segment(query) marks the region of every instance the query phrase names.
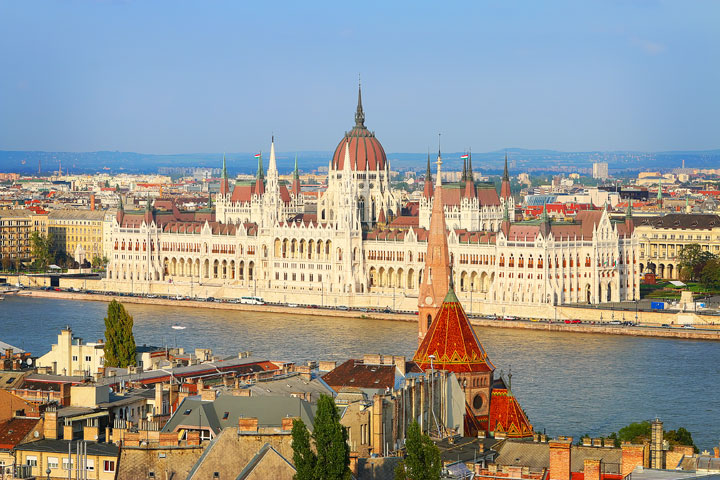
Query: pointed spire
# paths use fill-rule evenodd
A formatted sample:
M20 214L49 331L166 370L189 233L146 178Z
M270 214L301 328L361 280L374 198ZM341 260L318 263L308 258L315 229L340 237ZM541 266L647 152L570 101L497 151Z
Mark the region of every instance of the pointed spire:
M632 216L632 201L631 197L628 201L628 205L626 211L626 218L631 218Z
M277 171L276 158L274 142L274 135L272 135L271 138L271 146L269 164L268 169L268 173Z
M438 147L437 168L437 175L436 177L437 187L442 187L441 170L442 159L441 155L440 144L441 133L438 133Z
M229 184L227 171L226 166L226 161L225 154L223 154L223 161L222 176L220 184L220 195L226 195L229 191Z
M424 185L423 196L428 199L432 197L434 188L433 183L431 170L430 157L430 152L428 148L427 167Z
M509 207L507 202L504 203L504 208L503 221L511 222L510 221Z
M301 192L301 188L299 176L298 163L297 159L299 159L296 152L295 159L295 164L294 168L292 184L291 189L292 194L298 197Z
M546 223L549 222L549 218L547 210L547 205L544 201L543 206L543 208L541 216L541 221Z
M468 178L467 173L467 159L463 159L463 168L461 178L461 182L465 182L467 179Z
M264 179L264 174L262 158L262 152L260 152L258 158L258 165L257 169L256 178L260 180Z
M350 172L351 170L351 161L349 151L350 146L349 145L349 138L346 138L346 143L345 154L343 164L343 171L346 172Z
M358 90L358 101L355 116L355 126L361 128L365 128L364 123L365 119L365 115L363 111L362 103L361 86L360 78L359 77Z
M120 211L124 211L124 207L121 194L120 196L119 194L119 209Z
M428 148L427 165L425 179L425 181L432 181L431 167L430 154L429 150Z
M508 157L507 152L506 150L505 155L504 167L503 178L502 176L503 181L509 181L508 161Z
M469 149L468 156L468 180L472 182L474 182L474 176L472 166L472 156L471 149Z
M508 167L508 158L506 150L505 155L504 171L502 179L501 186L500 196L507 200L512 196L510 185Z

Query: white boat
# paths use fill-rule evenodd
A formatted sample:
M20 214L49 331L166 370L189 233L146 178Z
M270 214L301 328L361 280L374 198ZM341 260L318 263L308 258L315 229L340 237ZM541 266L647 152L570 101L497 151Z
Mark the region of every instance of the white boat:
M172 328L176 330L183 330L187 327L179 325L175 324L177 325L173 325Z

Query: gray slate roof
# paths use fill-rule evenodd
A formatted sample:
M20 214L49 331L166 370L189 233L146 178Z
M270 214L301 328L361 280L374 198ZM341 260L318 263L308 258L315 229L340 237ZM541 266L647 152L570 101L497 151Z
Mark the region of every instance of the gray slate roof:
M196 397L184 399L175 413L163 428L162 432L172 432L184 426L209 426L216 435L223 429L227 427L238 427L238 418L258 418L258 427L279 427L283 417L300 417L311 431L316 407L302 399L286 396L244 397L229 395L222 395L212 402L203 401Z

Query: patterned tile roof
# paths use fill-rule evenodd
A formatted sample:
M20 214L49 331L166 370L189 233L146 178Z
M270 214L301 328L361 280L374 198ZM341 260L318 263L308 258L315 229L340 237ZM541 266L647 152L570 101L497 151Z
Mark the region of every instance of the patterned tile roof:
M501 432L506 434L510 438L524 438L533 436L533 429L525 413L520 406L517 400L509 389L505 388L493 388L491 397L488 429L497 433Z
M430 369L430 355L434 355L433 364L434 368L448 370L456 373L493 371L495 367L490 361L475 333L454 291L451 286L441 307L431 325L421 344L418 348L413 359L424 370Z

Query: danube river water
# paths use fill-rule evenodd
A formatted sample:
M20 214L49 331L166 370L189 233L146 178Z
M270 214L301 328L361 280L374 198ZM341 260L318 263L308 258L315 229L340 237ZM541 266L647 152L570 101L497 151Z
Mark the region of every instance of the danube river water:
M720 344L713 342L477 327L476 331L497 371L512 372L512 388L536 429L552 435L606 435L631 422L660 417L668 430L683 426L692 432L697 445L702 449L716 446L720 438ZM302 362L308 360L342 360L361 357L365 352L412 356L416 345L415 324L406 322L243 312L238 311L129 304L127 308L135 320L134 335L138 344L177 345L187 348L208 347L218 354L230 356L248 350L266 359ZM93 342L104 335L105 303L8 296L0 305L0 340L40 355L48 352L62 327L70 324L75 335ZM171 329L175 323L188 327L184 330Z

